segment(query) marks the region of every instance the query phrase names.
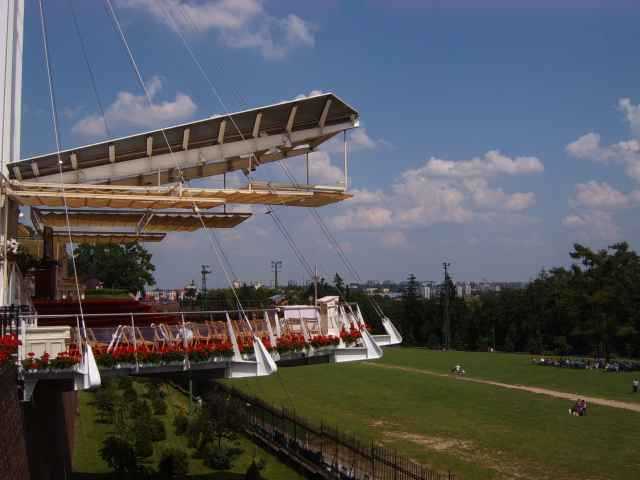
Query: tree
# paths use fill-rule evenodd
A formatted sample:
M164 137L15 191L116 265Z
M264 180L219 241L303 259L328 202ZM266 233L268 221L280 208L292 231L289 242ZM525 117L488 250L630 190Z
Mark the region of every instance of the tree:
M344 282L340 275L337 272L334 277L334 284L336 288L338 295L342 295L342 292L344 292Z
M155 270L155 266L151 262L152 255L142 246L138 242L125 245L110 244L104 245L95 245L81 244L74 251L78 274L84 277L94 277L101 281L106 288L125 289L130 292L135 293L143 290L146 285L156 285L152 274Z
M100 452L101 457L109 466L115 472L119 474L126 474L135 473L137 466L136 454L133 448L127 441L115 436L108 436L103 442Z
M187 477L189 464L187 453L179 449L171 448L163 451L158 464L158 471L160 478L168 480L171 479L179 479Z
M421 324L422 315L420 303L418 295L418 284L415 275L410 274L402 296L404 311L403 319L401 323L402 333L404 341L408 344L415 343Z

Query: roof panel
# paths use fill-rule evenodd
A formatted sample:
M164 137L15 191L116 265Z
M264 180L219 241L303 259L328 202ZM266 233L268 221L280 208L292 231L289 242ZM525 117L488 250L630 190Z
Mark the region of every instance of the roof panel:
M289 113L294 104L298 106L293 132L317 127L326 101L331 99L331 106L327 120L327 125L337 125L343 123L350 128L357 126L358 112L331 92L317 96L304 98L220 116L213 117L166 128L154 131L142 133L66 150L59 152L63 162L62 168L65 173L73 170L70 160L71 152L76 154L79 170L109 164L109 144L115 145L116 163L127 162L147 157L147 136L153 136L153 156L168 152L164 137L165 133L173 150L182 150L183 133L186 128L190 128L190 137L189 148L199 148L217 144L218 133L221 122L227 120L224 142L229 143L251 138L257 112L262 112L261 131L271 135L285 133ZM15 179L14 167L19 169L22 179L26 180L58 174L58 153L54 152L25 159L10 163L9 167L10 178ZM36 178L31 166L33 162L38 165L39 174ZM317 136L321 144L323 134L319 132Z

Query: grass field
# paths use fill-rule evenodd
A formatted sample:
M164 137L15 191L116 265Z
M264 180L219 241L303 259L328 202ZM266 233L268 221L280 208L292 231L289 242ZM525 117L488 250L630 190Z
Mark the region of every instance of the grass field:
M76 426L75 448L73 462L74 473L80 478L88 478L90 474L96 478L103 478L100 474L107 474L110 470L98 453L104 438L112 432L113 425L96 422L96 410L93 404L94 393L82 392L79 394L80 412ZM202 480L240 480L244 478L244 474L255 456L266 460L266 466L261 473L266 480L292 479L296 480L303 479L300 475L282 463L278 459L256 446L246 438L240 437L237 445L245 451L235 460L232 469L225 471L215 471L206 467L200 459L190 458L190 478ZM187 448L185 437L175 435L173 424L174 416L179 413L186 413L188 406L188 401L185 396L173 388L167 387L167 413L163 418L165 425L167 437L165 441L154 443L154 455L148 460L147 465L156 466L163 448L173 447L182 449L192 454L193 450Z
M587 417L571 417L567 412L571 402L540 395L408 371L393 370L370 364L356 363L337 365L323 365L281 369L278 377L232 381L233 385L273 403L296 409L297 413L314 421L336 425L365 439L375 440L436 469L452 471L464 480L487 479L611 479L636 478L640 469L640 413L592 405ZM441 352L417 349L388 349L380 363L447 373L455 363L461 363L470 376L510 383L527 384L621 400L637 401L630 392L631 376L576 370L567 370L530 365L528 356L481 353Z

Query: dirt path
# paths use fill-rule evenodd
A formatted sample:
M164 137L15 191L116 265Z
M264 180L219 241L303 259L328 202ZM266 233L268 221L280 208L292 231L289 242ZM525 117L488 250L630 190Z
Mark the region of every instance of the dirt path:
M507 389L523 391L574 401L578 398L584 399L591 404L599 405L638 412L640 412L640 404L613 400L603 398L587 396L575 393L564 392L560 391L537 387L505 383L469 377L463 377L422 369L370 362L363 362L363 364L380 368L403 371L453 379L470 382L491 385Z

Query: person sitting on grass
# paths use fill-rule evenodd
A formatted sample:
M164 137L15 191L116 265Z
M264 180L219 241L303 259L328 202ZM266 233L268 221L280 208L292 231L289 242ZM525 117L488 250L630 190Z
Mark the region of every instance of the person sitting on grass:
M569 409L569 413L574 416L582 416L586 415L587 404L585 400L581 399L578 399L575 403L573 407Z
M465 370L461 367L462 366L458 364L451 370L454 374L458 375L462 375L461 376L465 374Z

